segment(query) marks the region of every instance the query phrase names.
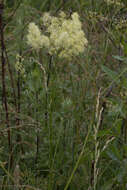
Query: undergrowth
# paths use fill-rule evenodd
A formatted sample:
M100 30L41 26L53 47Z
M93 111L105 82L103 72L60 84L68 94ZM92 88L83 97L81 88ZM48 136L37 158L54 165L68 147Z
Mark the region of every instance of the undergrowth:
M63 1L57 0L51 1L47 0L29 1L24 0L20 1L7 1L0 1L1 6L4 2L3 13L0 5L1 62L0 73L0 170L0 189L5 190L77 190L125 190L127 187L127 106L126 102L127 92L127 84L126 80L127 70L127 46L126 42L127 26L127 6L126 1L90 0L73 0ZM34 50L27 44L28 27L31 22L36 24L40 29L42 33L46 27L41 25L41 19L44 12L49 12L53 17L58 17L61 11L65 12L68 20L77 11L88 43L83 52L69 60L62 58L61 60L56 54L48 52L44 49Z

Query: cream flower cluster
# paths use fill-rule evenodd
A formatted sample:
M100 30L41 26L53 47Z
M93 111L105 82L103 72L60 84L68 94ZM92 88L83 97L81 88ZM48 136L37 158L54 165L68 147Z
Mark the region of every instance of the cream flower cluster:
M29 46L30 45L35 49L43 48L47 48L49 53L52 55L58 55L59 58L71 58L80 54L84 52L85 47L86 47L88 42L82 29L81 23L79 19L79 15L76 12L71 15L71 18L67 19L67 17L65 13L61 12L58 17L51 16L49 13L45 13L41 20L43 25L46 30L44 33L48 35L42 35L38 27L34 23L30 23L29 26L27 38Z
M122 7L125 5L120 1L122 0L104 0L105 2L106 4L107 2L107 6L108 5L111 6L109 5L114 5Z
M39 49L43 47L48 47L49 45L49 40L47 36L41 34L41 33L37 25L34 24L36 23L30 23L28 29L27 41L29 45L33 47L35 49Z
M19 72L23 77L27 76L25 74L25 70L23 62L24 60L24 58L18 54L16 55L16 59L15 68L17 72Z

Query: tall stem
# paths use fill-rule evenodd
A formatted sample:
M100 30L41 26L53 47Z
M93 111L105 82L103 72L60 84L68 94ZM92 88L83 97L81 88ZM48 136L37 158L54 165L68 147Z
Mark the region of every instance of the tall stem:
M46 110L45 115L46 125L49 129L49 166L50 170L49 177L49 181L48 190L51 190L53 186L53 167L52 163L53 159L53 150L52 146L53 140L52 122L52 115L51 111L49 114L49 108L48 104L49 98L49 84L51 76L52 60L52 58L54 57L50 56L48 70L47 79L47 83L46 98Z
M45 123L47 127L48 115L48 90L50 78L51 72L52 60L52 56L50 56L49 63L48 71L46 85L46 107L45 118L45 122L47 123Z
M8 143L10 155L10 168L12 165L12 147L10 130L9 117L8 109L7 100L6 88L6 84L5 80L6 70L5 65L6 67L5 51L4 36L4 32L3 19L3 15L4 5L1 1L0 6L0 34L1 50L1 55L2 71L2 101L4 106L5 112L6 122L8 130Z

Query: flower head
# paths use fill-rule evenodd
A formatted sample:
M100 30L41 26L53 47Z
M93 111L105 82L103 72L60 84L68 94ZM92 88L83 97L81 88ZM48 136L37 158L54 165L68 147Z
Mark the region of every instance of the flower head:
M46 27L47 37L46 35L42 35L39 29L34 23L30 23L28 33L27 40L28 38L28 44L29 44L35 49L39 48L44 47L48 48L48 52L52 55L56 54L60 58L65 58L69 59L83 52L88 42L82 29L81 23L79 19L79 15L76 12L72 14L71 18L67 19L67 17L65 13L64 12L60 12L59 17L55 17L50 15L49 13L45 13L42 19L42 24Z
M41 33L38 27L38 26L35 25L35 23L30 23L28 28L28 32L27 39L29 41L27 41L29 45L30 45L35 49L39 49L40 48L42 44L41 43Z
M52 18L48 12L45 12L42 18L41 19L41 20L43 24L43 25L48 26L50 26L48 25L52 22L51 21Z
M122 0L104 0L105 4L106 2L108 6L115 5L113 6L123 7L125 5L120 1Z
M35 49L39 49L43 47L49 47L49 40L47 36L41 34L41 33L37 25L34 24L36 23L30 23L28 29L27 41L29 45L33 47Z

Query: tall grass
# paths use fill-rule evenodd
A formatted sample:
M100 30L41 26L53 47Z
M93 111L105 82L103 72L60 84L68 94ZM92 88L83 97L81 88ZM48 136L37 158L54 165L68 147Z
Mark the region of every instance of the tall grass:
M73 190L77 189L82 190L120 190L125 190L127 185L127 168L126 129L127 121L126 116L127 112L126 99L127 90L126 79L126 45L125 41L126 35L126 27L121 29L115 28L115 20L114 16L121 14L126 7L121 8L114 5L109 6L105 3L101 1L85 1L81 0L67 1L40 1L35 2L31 0L30 2L22 1L22 4L14 3L16 5L6 2L3 16L5 23L7 22L4 33L6 50L5 59L9 65L5 64L5 78L8 110L12 149L9 152L7 136L8 130L7 128L6 113L0 97L0 132L1 136L0 143L0 189L5 190L19 189L52 190ZM40 52L32 51L26 43L27 27L29 22L33 21L41 26L40 17L44 11L50 11L53 15L57 15L60 10L64 10L70 16L71 12L77 11L80 15L84 30L88 40L88 47L84 54L76 58L71 61L59 60L55 56L51 57L45 52ZM17 54L21 55L23 65L25 70L25 77L17 72L15 65ZM10 167L9 159L13 154L12 167ZM0 81L0 93L2 98L2 83ZM18 102L20 108L19 112L15 103ZM20 98L18 98L18 90L20 90ZM16 175L16 168L20 168ZM2 71L0 67L0 76L2 75ZM16 138L21 137L18 142ZM11 76L9 68L11 69ZM117 21L119 25L118 17Z

